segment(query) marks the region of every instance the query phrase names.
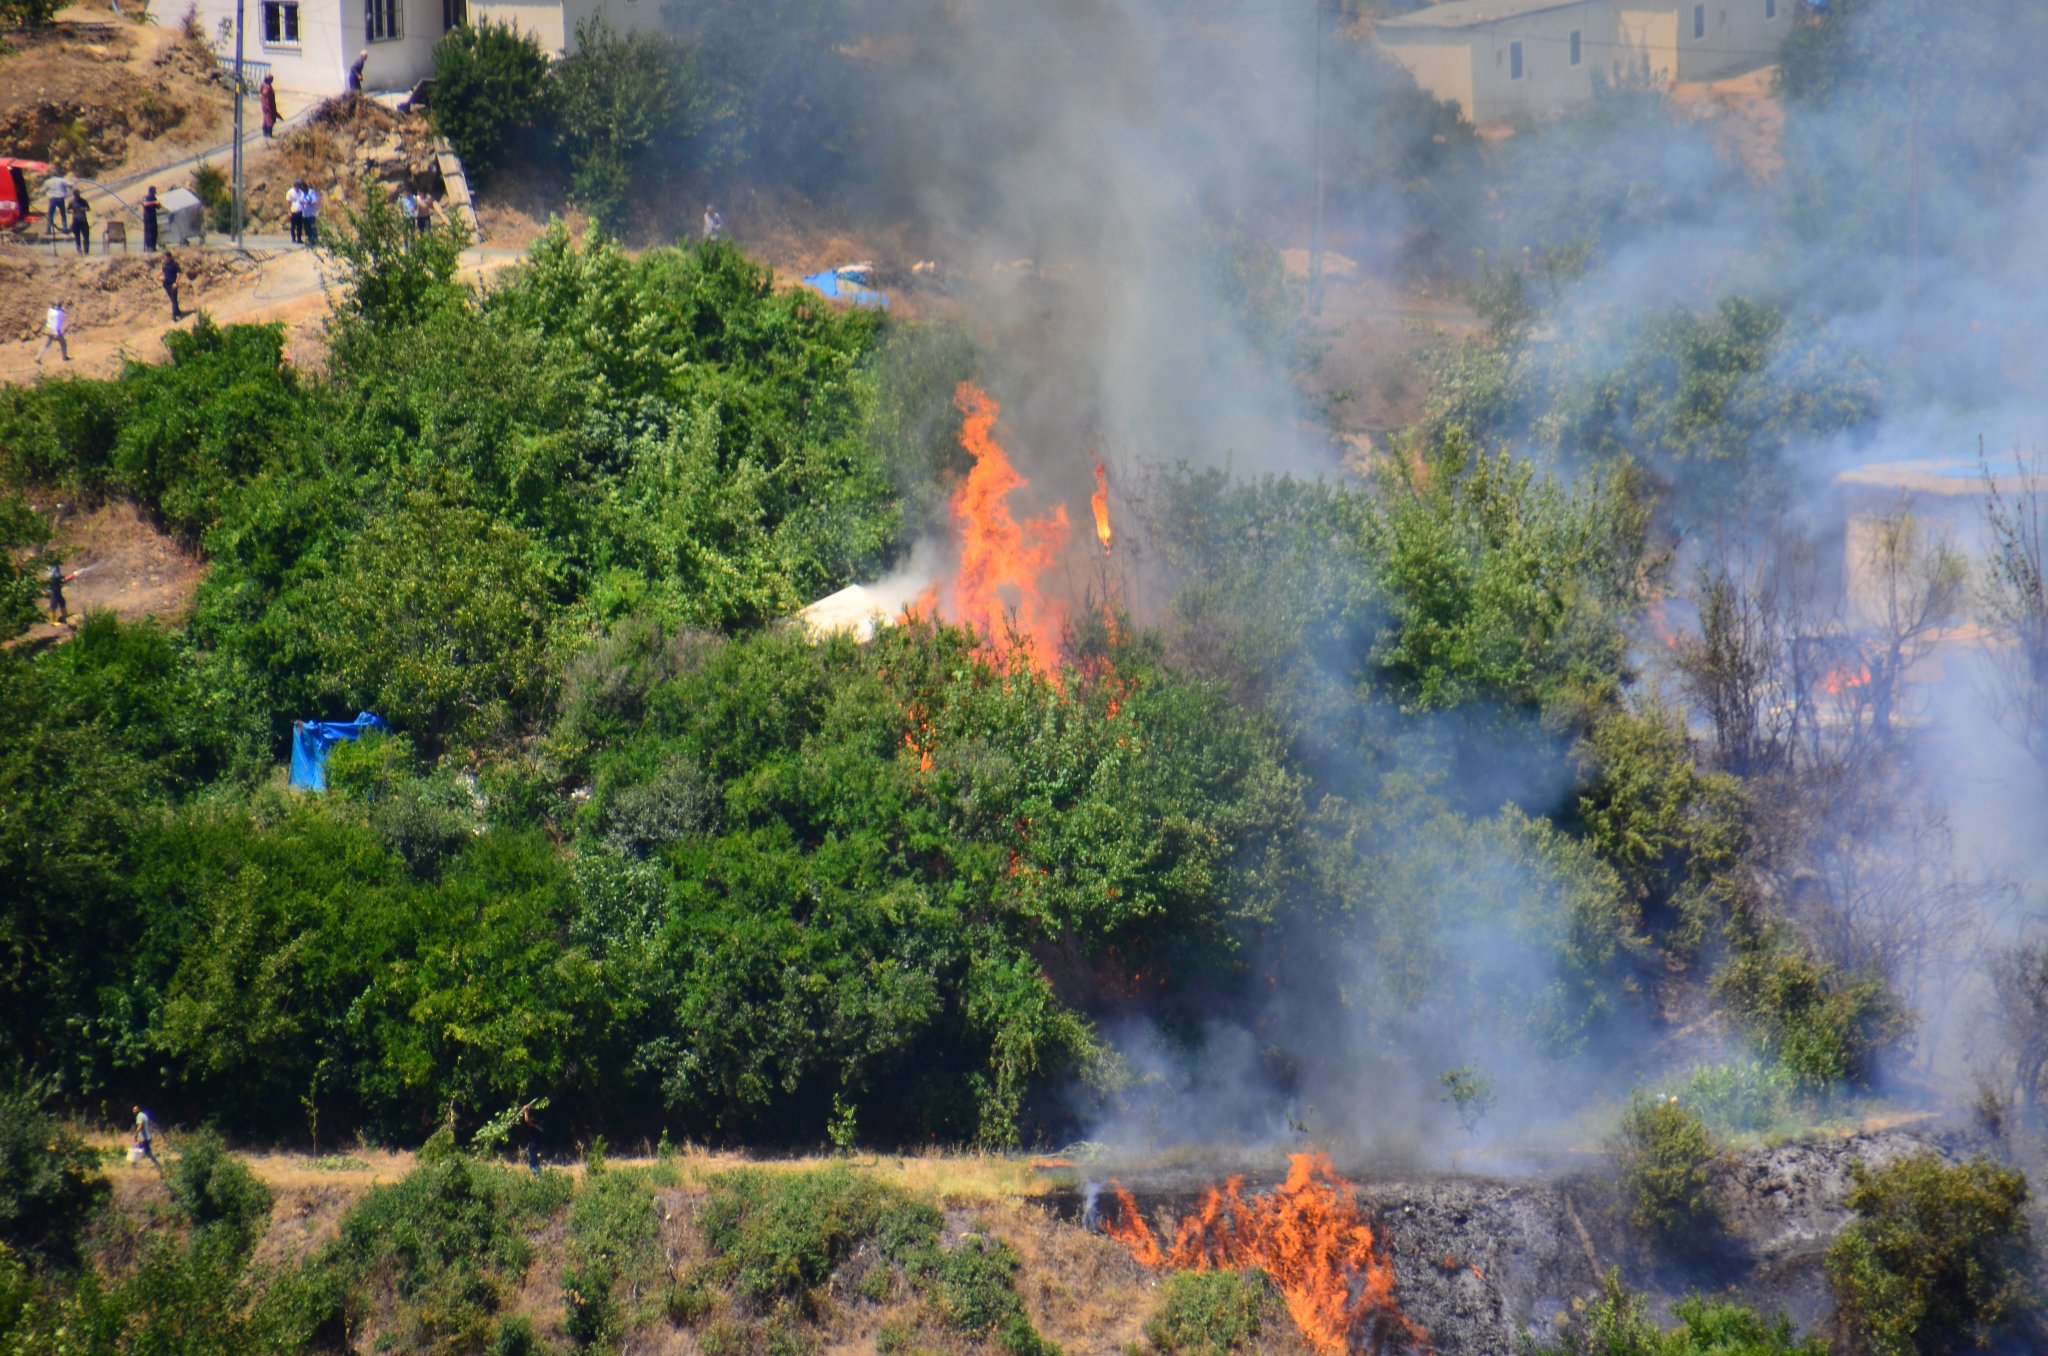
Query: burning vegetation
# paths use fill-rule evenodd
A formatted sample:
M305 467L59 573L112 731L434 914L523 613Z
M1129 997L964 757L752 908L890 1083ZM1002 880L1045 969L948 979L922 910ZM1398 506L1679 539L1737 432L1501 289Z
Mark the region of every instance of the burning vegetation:
M1104 1216L1101 1227L1146 1267L1197 1271L1258 1269L1273 1279L1302 1335L1324 1356L1360 1351L1387 1354L1430 1351L1428 1336L1399 1310L1391 1260L1352 1185L1322 1153L1291 1154L1287 1178L1268 1195L1247 1195L1242 1175L1207 1191L1194 1209L1179 1220L1171 1243L1163 1246L1143 1217L1131 1192L1112 1182L1113 1209Z

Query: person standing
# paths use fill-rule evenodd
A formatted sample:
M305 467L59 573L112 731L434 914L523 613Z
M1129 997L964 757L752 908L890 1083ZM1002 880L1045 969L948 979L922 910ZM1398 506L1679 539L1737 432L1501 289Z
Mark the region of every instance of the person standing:
M413 221L415 216L416 198L411 188L402 186L397 201L398 211L406 231L414 230Z
M526 1150L526 1158L531 1174L536 1177L541 1175L540 1157L541 1153L541 1127L537 1119L533 1114L532 1103L528 1103L522 1110L522 1124Z
M364 92L364 81L369 53L366 49L361 51L349 70L347 81L347 92L359 95Z
M266 74L263 79L259 91L262 131L265 138L272 138L278 118L278 107L273 76Z
M71 189L67 178L59 174L51 176L44 181L44 188L47 202L46 231L52 233L60 229L69 232L67 206Z
M300 180L301 190L301 203L304 243L310 247L317 247L319 243L317 221L321 197L318 191Z
M162 287L171 304L171 319L174 324L183 319L179 293L180 267L173 253L165 250L162 268Z
M58 346L64 362L69 362L67 334L68 330L68 313L64 303L61 299L52 303L46 313L45 340L36 360L37 366L41 364L49 348L53 343Z
M134 1146L162 1172L162 1165L153 1152L154 1127L153 1119L145 1109L135 1105L135 1121L134 1125L135 1137Z
M68 613L63 585L76 577L76 572L66 575L59 562L52 560L46 582L46 600L50 623L54 625L65 625L68 621Z
M302 244L304 239L303 194L305 185L303 180L297 180L287 191L287 199L289 228L291 243Z
M160 202L155 188L152 184L146 190L140 206L143 234L143 247L146 253L153 252L157 249L159 234L159 218Z
M69 206L70 225L77 251L81 254L89 254L91 247L91 232L90 211L80 191L74 188Z
M721 215L716 211L714 206L706 204L702 228L703 239L707 241L714 240L722 237L724 233L724 223Z
M431 230L433 201L430 194L422 192L415 199L413 217L415 233L423 238Z

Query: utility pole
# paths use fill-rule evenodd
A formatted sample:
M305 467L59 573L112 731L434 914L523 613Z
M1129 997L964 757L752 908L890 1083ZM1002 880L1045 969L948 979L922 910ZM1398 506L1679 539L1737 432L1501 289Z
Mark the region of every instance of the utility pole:
M1311 314L1321 315L1323 301L1323 249L1324 171L1322 93L1324 0L1310 0L1315 24L1313 106L1313 171L1314 177L1309 268Z
M235 33L232 174L233 209L233 240L238 251L243 247L245 211L244 176L244 22L245 0L236 0Z

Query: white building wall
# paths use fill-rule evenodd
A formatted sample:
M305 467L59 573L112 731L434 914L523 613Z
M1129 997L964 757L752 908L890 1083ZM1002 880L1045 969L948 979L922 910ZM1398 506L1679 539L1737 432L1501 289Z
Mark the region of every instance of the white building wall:
M1474 69L1473 121L1484 123L1551 116L1592 99L1594 66L1617 39L1615 12L1609 0L1588 0L1584 3L1501 20L1473 31ZM1521 44L1521 77L1514 75L1514 46ZM1572 62L1572 36L1579 34L1578 61Z
M1675 82L1709 80L1759 67L1776 59L1778 48L1792 27L1794 0L1620 0L1623 40L1642 55L1653 73Z
M297 41L271 42L267 37L263 0L243 0L244 61L267 63L278 87L321 97L345 91L348 71L358 52L369 50L365 84L370 91L407 88L432 72L432 49L445 30L442 0L398 0L399 32L395 38L367 41L367 11L363 0L297 0ZM236 0L191 0L214 51L223 57L233 58ZM159 8L180 0L153 0Z
M558 58L572 52L576 27L594 17L601 17L619 34L662 29L662 0L471 0L469 10L472 21L504 24L534 36L543 50Z

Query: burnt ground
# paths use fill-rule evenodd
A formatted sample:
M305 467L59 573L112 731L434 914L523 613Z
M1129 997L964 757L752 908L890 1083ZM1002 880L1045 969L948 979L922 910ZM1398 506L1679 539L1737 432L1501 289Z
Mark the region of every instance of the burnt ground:
M132 503L117 500L80 512L65 502L44 497L36 503L52 515L54 531L48 547L60 555L67 569L85 571L65 587L67 607L74 621L90 611L109 610L128 622L154 618L176 625L187 616L205 569L203 562L153 525ZM24 645L59 643L70 638L72 629L39 622L12 643Z
M1824 1324L1830 1309L1822 1261L1826 1248L1850 1217L1843 1203L1852 1162L1879 1164L1928 1148L1958 1158L1971 1148L1959 1135L1891 1130L1801 1142L1740 1153L1723 1165L1715 1186L1715 1203L1728 1229L1724 1236L1699 1238L1688 1257L1655 1247L1627 1224L1608 1169L1588 1166L1515 1178L1366 1172L1348 1174L1380 1221L1383 1244L1391 1250L1400 1306L1427 1331L1439 1356L1508 1356L1521 1350L1521 1334L1553 1335L1577 1303L1598 1296L1602 1274L1616 1268L1628 1286L1649 1295L1655 1315L1668 1323L1670 1307L1692 1291L1725 1296L1767 1312L1783 1310L1802 1332ZM1180 1174L1126 1177L1124 1183L1157 1233L1170 1238L1176 1219L1199 1202L1206 1185ZM1077 1226L1085 1222L1086 1191L1073 1187L1043 1198L1054 1217ZM1280 1165L1252 1174L1251 1185L1263 1189L1279 1179Z

